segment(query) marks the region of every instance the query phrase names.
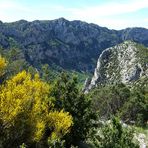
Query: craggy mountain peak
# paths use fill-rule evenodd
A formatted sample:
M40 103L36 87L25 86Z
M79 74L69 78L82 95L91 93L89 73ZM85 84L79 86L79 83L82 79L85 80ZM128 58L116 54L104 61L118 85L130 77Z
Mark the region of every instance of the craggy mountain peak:
M69 70L75 70L81 72L93 73L97 60L98 56L101 54L104 49L114 46L126 40L132 40L145 45L148 46L148 29L142 28L129 28L117 31L118 30L111 30L107 28L99 26L95 24L91 24L77 20L69 21L63 18L53 20L45 20L41 21L37 20L30 22L23 20L18 21L10 23L6 23L0 22L0 47L6 50L8 50L15 47L19 48L24 56L26 61L30 64L37 68L42 64L47 64L51 66L56 65L64 69Z

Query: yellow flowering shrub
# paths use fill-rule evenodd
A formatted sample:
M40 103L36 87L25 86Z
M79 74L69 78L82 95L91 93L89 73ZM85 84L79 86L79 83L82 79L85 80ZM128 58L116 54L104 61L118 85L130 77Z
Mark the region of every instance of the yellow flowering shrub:
M52 140L53 133L55 133L57 140L67 133L72 125L72 116L67 113L63 111L57 112L59 111L52 111L54 110L54 106L52 103L50 95L50 85L40 80L38 73L33 77L28 73L26 71L22 71L15 76L13 77L9 80L7 80L5 84L1 86L0 93L0 119L3 123L4 129L10 129L8 133L10 133L7 135L11 136L11 132L13 136L14 134L17 140L20 137L27 137L27 139L23 139L28 141L29 142L34 141L38 142L43 138L47 128L49 129L53 129L51 133L48 134L48 138ZM10 141L9 139L13 137L8 137L9 142Z
M49 127L53 127L54 129L54 130L51 135L52 135L51 138L51 140L54 140L58 138L63 137L61 136L69 132L70 130L71 125L73 124L72 120L72 116L69 115L69 113L65 113L62 109L60 112L56 111L50 112L48 115L49 123Z
M4 57L3 59L0 55L0 75L1 77L4 73L4 71L7 65L7 63Z
M29 115L36 116L35 112L40 112L46 109L45 107L48 100L49 87L50 86L43 82L39 79L38 78L32 79L30 74L29 74L25 71L22 72L15 76L10 80L9 79L3 87L2 85L2 88L0 96L0 110L3 115L3 117L2 117L4 121L13 123L13 121L17 115L21 112L27 112L31 114Z
M45 129L45 122L43 121L39 121L39 119L37 123L36 121L36 128L35 126L36 131L34 135L34 139L35 141L39 141L43 136Z

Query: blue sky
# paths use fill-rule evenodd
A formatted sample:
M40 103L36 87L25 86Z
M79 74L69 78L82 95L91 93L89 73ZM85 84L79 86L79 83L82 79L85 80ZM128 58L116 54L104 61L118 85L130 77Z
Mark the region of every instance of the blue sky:
M110 28L111 29L123 29L129 27L143 27L148 28L148 0L0 0L0 20L4 22L11 22L23 19L30 21L37 20L49 20L56 19L62 17L63 17L69 20L80 20L85 21L89 23L93 23Z

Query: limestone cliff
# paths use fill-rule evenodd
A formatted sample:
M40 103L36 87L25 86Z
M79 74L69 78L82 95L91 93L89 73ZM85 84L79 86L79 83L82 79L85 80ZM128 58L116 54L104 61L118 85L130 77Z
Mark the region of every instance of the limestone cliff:
M126 41L123 43L110 48L105 49L101 54L99 57L97 64L97 66L95 70L94 75L91 80L90 83L85 86L85 92L87 92L98 85L106 84L119 83L121 82L129 85L136 81L142 77L147 77L148 75L148 48L145 47L141 45L131 41Z

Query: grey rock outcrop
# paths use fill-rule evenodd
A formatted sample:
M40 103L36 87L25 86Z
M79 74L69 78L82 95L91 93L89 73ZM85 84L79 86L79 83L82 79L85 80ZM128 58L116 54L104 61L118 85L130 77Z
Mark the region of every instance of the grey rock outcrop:
M148 77L148 64L146 59L147 59L146 55L143 55L145 53L142 53L144 49L145 50L148 51L148 48L143 48L145 47L140 48L139 44L136 43L131 41L126 41L123 43L110 48L105 49L100 55L98 60L96 69L95 70L94 75L91 80L90 84L85 87L85 92L87 92L91 89L97 86L97 85L106 84L118 83L121 82L125 84L129 84L136 81L137 80L141 77L144 76ZM143 56L146 58L143 59Z

